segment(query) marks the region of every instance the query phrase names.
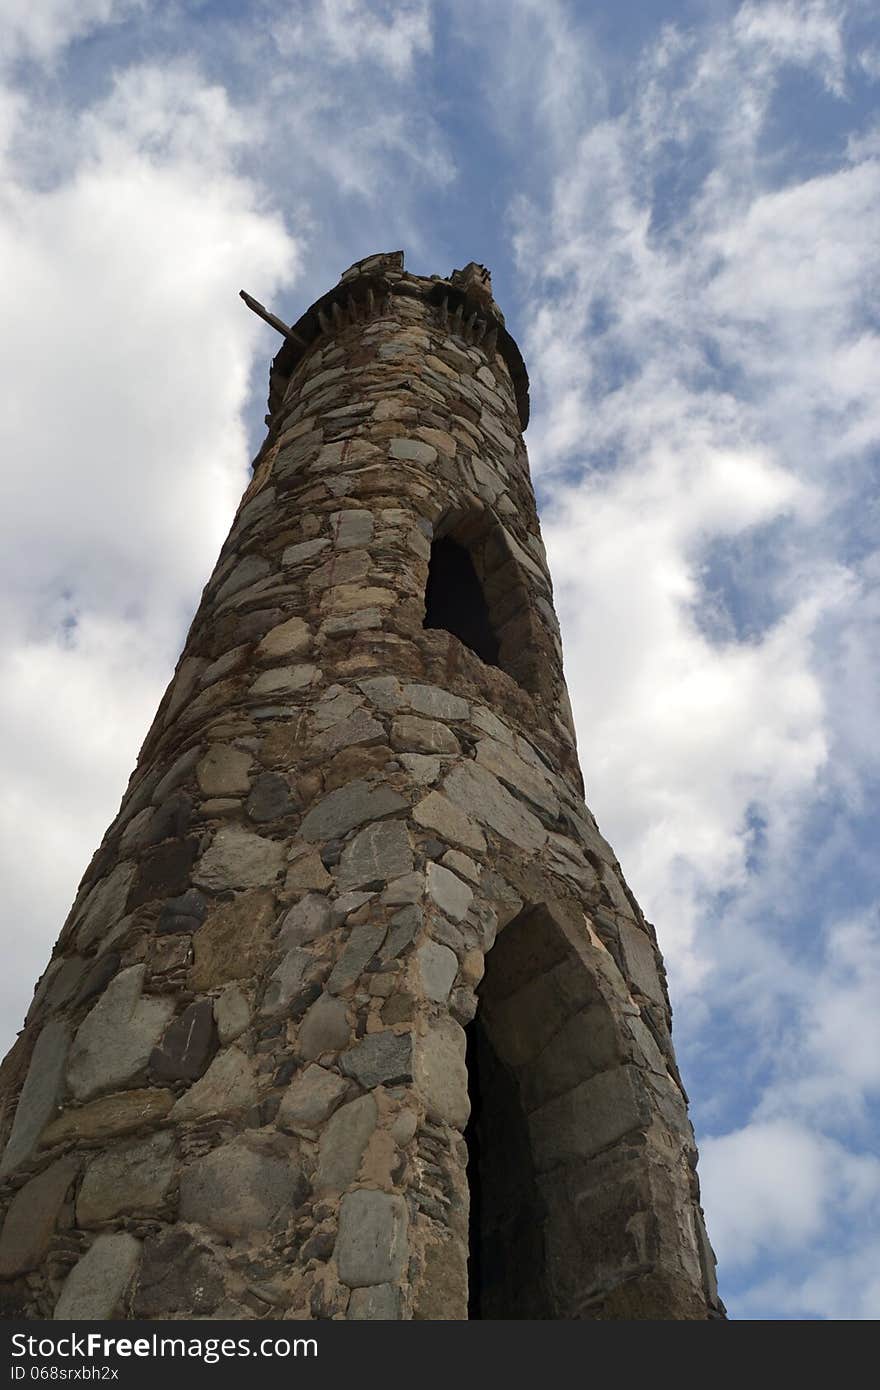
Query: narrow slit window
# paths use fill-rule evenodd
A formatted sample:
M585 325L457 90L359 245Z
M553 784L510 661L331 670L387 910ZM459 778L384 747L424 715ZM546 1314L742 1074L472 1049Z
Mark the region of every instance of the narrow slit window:
M499 641L492 624L485 596L471 556L466 548L450 537L442 537L432 543L426 592L426 613L423 626L429 629L442 629L454 635L488 665L499 667Z

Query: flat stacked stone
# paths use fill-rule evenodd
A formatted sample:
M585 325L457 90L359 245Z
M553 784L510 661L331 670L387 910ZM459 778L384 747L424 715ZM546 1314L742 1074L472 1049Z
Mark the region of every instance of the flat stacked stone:
M522 437L528 401L524 367L478 267L444 279L409 276L398 252L361 261L300 322L272 366L268 436L119 811L88 869L17 1043L2 1066L4 1134L0 1275L8 1315L31 1317L466 1318L468 1229L466 1025L476 1016L487 955L497 939L510 941L509 992L486 1000L487 1027L524 1104L532 1162L548 1218L549 1317L708 1317L719 1311L694 1174L695 1148L670 1041L670 1011L657 943L584 803L550 584ZM471 550L499 640L499 665L487 664L448 630L423 627L432 540L443 534Z

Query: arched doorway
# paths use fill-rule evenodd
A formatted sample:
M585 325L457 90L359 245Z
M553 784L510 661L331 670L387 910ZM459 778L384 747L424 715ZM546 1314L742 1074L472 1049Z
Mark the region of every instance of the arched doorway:
M608 1004L607 985L590 963L590 947L579 946L576 934L545 906L525 910L502 931L487 957L477 1013L468 1030L468 1066L472 1111L466 1134L471 1205L469 1265L469 1317L476 1319L565 1319L603 1316L609 1292L640 1278L648 1266L642 1237L651 1221L644 1218L652 1196L645 1180L646 1155L641 1131L649 1124L643 1075L634 1062L622 1017Z

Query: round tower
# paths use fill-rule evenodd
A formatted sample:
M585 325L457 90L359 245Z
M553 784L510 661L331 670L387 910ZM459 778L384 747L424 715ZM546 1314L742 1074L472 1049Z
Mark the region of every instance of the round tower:
M0 1278L7 1316L74 1318L697 1319L722 1315L699 1204L693 1136L671 1044L669 1003L657 943L584 801L556 616L522 433L528 418L528 376L480 265L444 277L412 277L396 253L361 260L286 333L271 372L267 438L118 813L88 869L18 1040L2 1066L4 1133Z

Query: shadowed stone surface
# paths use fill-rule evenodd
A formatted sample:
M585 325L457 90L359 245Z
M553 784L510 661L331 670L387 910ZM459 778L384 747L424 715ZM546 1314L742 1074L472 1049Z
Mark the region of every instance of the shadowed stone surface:
M193 1002L167 1029L159 1045L150 1056L150 1069L155 1079L166 1083L179 1080L192 1081L202 1075L216 1049L218 1040L214 1022L214 1007L210 998Z
M177 1315L182 1307L188 1307L197 1317L211 1313L221 1301L225 1291L222 1265L208 1246L198 1242L182 1229L173 1229L145 1241L142 1261L133 1301L133 1315L140 1318L169 1318Z
M332 993L342 993L358 980L367 964L380 948L386 934L386 927L363 923L353 930L341 957L335 966L327 982L327 989Z
M0 1278L7 1278L34 1268L38 1265L49 1245L66 1196L78 1171L79 1163L74 1157L60 1158L43 1172L24 1185L15 1195L7 1213L0 1237Z

